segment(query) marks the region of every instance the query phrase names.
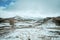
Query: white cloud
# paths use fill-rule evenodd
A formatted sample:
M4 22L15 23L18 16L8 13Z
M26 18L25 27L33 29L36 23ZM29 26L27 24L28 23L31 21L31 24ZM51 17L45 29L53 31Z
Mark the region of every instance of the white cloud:
M8 16L13 16L18 15L22 16L35 17L40 17L41 15L41 17L54 16L60 16L60 11L59 13L60 8L58 8L59 4L60 1L58 0L49 0L51 1L45 0L46 1L42 0L16 0L15 4L14 2L10 3L10 4L4 11L6 12L1 12L5 14L4 15L8 14ZM1 15L3 15L2 13Z
M5 8L7 7L2 7L1 5L0 10L6 9Z

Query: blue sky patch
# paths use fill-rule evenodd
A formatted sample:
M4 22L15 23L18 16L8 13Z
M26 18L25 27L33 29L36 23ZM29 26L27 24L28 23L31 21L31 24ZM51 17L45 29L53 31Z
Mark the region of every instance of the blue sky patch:
M0 6L6 7L7 6L12 2L15 2L15 0L0 0Z

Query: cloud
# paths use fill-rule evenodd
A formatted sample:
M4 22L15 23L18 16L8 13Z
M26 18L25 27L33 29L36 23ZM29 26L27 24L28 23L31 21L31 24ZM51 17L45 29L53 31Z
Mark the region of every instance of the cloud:
M60 0L17 0L14 2L10 3L10 5L3 10L7 11L8 15L9 13L13 13L13 15L28 16L31 17L40 17L41 15L41 17L54 16L60 16Z

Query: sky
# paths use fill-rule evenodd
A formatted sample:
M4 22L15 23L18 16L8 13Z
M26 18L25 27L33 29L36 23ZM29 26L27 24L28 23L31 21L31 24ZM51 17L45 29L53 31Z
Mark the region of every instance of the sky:
M60 0L0 0L0 17L12 17L17 15L23 17L29 17L27 18L34 17L49 17L60 16Z

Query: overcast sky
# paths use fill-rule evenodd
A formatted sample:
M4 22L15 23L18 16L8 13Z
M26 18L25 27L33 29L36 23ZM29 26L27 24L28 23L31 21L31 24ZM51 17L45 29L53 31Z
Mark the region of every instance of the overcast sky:
M60 16L60 0L0 0L0 17L12 17L18 15L24 17L49 17L56 16Z

